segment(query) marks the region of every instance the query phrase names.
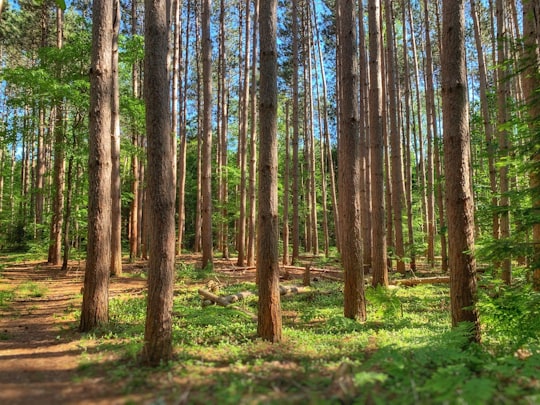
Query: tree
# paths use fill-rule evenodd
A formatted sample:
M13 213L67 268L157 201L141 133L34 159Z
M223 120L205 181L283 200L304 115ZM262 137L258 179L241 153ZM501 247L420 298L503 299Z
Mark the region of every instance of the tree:
M364 292L364 283L360 199L359 195L360 185L359 130L358 91L359 87L358 62L356 40L356 15L353 0L338 0L337 4L338 24L338 55L340 67L338 79L340 83L339 101L340 105L339 110L340 129L338 147L339 160L338 173L338 180L340 224L341 233L340 242L342 262L345 274L344 299L344 315L349 318L364 321L366 317L366 310Z
M62 243L62 234L63 222L65 178L64 125L64 114L62 102L60 100L55 107L56 120L54 128L54 134L55 138L54 145L54 181L53 214L50 226L50 232L48 258L48 263L56 265L60 264ZM58 7L57 14L57 48L61 49L63 45L63 11ZM45 46L45 40L42 40L42 45ZM38 174L42 168L38 166Z
M293 128L292 145L292 202L293 214L291 235L292 239L292 255L291 260L294 264L299 258L300 236L299 211L299 185L300 181L299 176L299 83L298 62L299 58L298 33L298 0L291 0L292 16L292 75L292 124Z
M211 181L212 173L212 67L212 42L210 26L211 0L204 0L202 7L202 30L201 34L202 46L203 82L203 104L204 102L203 115L202 150L202 170L201 183L202 203L201 208L202 216L201 233L202 241L201 245L202 249L202 268L213 265L212 211L212 185Z
M378 0L370 0L368 4L369 26L369 50L370 82L369 97L371 172L372 220L372 253L373 285L388 286L388 275L386 254L384 198L384 171L383 166L384 160L383 125L382 103L381 50L380 7ZM342 238L345 233L341 231Z
M168 41L167 0L145 0L145 65L144 90L146 107L146 126L148 146L147 152L148 166L148 198L149 248L148 293L144 345L142 355L143 361L149 365L155 366L170 359L172 354L172 314L175 256L175 193L174 152L171 140L169 102L168 51Z
M260 86L259 109L259 132L260 136L259 147L258 228L257 251L257 264L259 297L258 306L259 311L257 332L260 337L271 342L279 342L282 337L282 326L279 284L279 257L278 253L279 241L278 231L277 154L277 6L277 0L261 1L260 8L259 30L260 42Z
M385 0L386 38L387 36L387 86L389 110L388 112L390 125L391 169L392 193L393 225L395 236L395 254L397 257L397 271L401 273L405 273L404 250L402 217L403 213L404 187L401 132L398 128L398 103L397 74L396 70L397 62L395 47L392 5L390 0Z
M470 187L470 157L469 153L470 143L465 55L465 33L464 0L444 0L443 5L443 22L441 68L444 144L447 212L448 220L449 254L451 306L452 323L455 326L462 322L471 322L474 327L469 338L474 341L480 341L478 313L474 307L476 300L476 263L474 253L474 210L472 193Z
M121 189L120 166L120 97L118 63L118 39L120 27L120 5L119 0L114 0L113 30L112 71L111 132L111 204L111 266L110 273L119 277L122 273L122 257L121 234L122 221L121 214Z
M540 39L535 35L540 35L540 17L537 10L534 9L534 2L530 0L523 1L524 52L524 56L523 60L525 64L523 82L524 86L525 98L529 111L528 123L532 142L535 142L540 126L540 102L539 98L540 80L539 70L540 64ZM540 152L537 144L533 146L532 161L532 166L529 174L530 180L530 185L533 194L532 203L533 212L539 217L540 207L540 172L539 168L540 160ZM533 242L533 258L532 262L533 270L533 286L536 291L540 291L540 221L536 220L533 224L532 240Z
M85 333L100 325L108 322L108 289L111 254L111 153L112 53L114 20L113 2L106 0L96 0L93 4L92 49L90 76L89 160L88 165L89 186L88 207L88 245L83 298L79 330Z

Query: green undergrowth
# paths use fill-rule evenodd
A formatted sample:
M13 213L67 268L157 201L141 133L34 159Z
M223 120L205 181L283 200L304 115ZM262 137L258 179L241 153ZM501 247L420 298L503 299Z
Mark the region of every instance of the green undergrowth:
M485 314L483 345L467 345L467 325L450 329L448 286L424 285L410 288L366 289L368 321L361 323L342 317L342 292L338 283L319 281L309 292L282 297L284 342L272 345L256 338L256 325L245 312L256 313L257 301L255 295L235 304L240 310L215 306L202 307L196 290L217 277L211 272L193 281L190 269L180 269L175 292L173 334L175 359L157 370L140 367L139 356L143 343L145 315L145 297L118 296L110 301L110 325L84 338L82 346L89 345L81 359L80 378L100 376L119 386L123 393L150 392L152 403L235 404L283 403L312 404L366 403L381 404L474 404L540 403L540 346L538 340L539 320L532 317L538 312L523 314L518 310L539 297L530 291L519 303L512 303L510 291L496 297L483 294L480 308ZM244 290L256 290L253 282L239 285L225 285L218 294L225 295ZM507 328L501 327L503 312L514 304L514 313ZM514 334L520 321L524 330L520 339L507 335Z

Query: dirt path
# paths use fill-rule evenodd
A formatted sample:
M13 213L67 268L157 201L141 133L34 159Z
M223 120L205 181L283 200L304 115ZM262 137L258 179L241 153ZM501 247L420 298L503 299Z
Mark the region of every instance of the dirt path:
M0 308L0 404L40 405L55 404L124 404L128 398L116 393L115 387L100 378L91 379L87 378L81 379L78 371L81 355L88 348L81 344L81 336L76 330L76 321L70 314L73 308L80 306L83 272L74 268L66 273L55 267L40 263L6 266L2 271L0 279L0 291L12 291L17 288L15 300L8 305L9 309ZM125 278L112 279L110 292L112 296L134 288L143 289L146 283L142 278ZM40 291L44 295L37 297L31 295L40 295Z

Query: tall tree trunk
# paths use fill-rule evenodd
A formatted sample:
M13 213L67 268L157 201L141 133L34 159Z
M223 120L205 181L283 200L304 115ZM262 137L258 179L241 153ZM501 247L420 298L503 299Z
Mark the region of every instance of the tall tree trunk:
M474 255L474 208L469 176L470 159L469 161L470 139L468 116L467 83L465 60L465 25L463 0L456 0L443 2L443 18L441 78L442 88L446 191L449 243L451 310L453 326L463 322L471 322L474 326L470 338L475 341L480 341L480 331L477 311L474 307L476 300L476 263Z
M411 98L411 78L409 60L407 21L410 9L410 4L408 10L403 1L402 6L403 35L404 87L404 98L405 110L403 123L405 128L405 147L404 160L405 178L404 182L405 186L405 198L407 217L408 241L408 246L410 261L409 267L414 271L416 268L416 256L414 246L413 208L412 191L412 171L411 154L412 150L411 139L411 119L415 119L412 117ZM411 30L411 37L415 32Z
M309 153L308 157L310 170L309 171L310 188L309 189L311 206L310 215L311 228L309 231L311 235L311 247L312 251L315 256L319 256L319 239L318 226L317 203L316 164L315 139L314 134L314 119L313 86L312 48L313 32L311 25L311 11L310 2L307 0L305 9L306 41L305 57L307 60L307 69L306 73L307 81L307 106L309 110L308 118L309 126Z
M496 5L497 27L497 39L498 43L497 58L498 67L497 72L497 120L499 125L498 134L499 158L502 164L499 169L500 193L501 195L499 203L500 221L500 236L502 240L507 240L510 236L510 200L508 195L509 189L509 169L507 159L509 155L509 132L504 125L509 121L509 116L507 103L510 96L509 78L509 74L505 65L508 53L507 54L508 41L505 24L505 8L503 0L497 0ZM511 262L511 258L509 257L502 260L502 279L506 284L510 284L512 279Z
M373 274L372 285L388 286L388 276L386 252L384 203L384 169L383 111L382 100L381 46L380 13L379 1L375 0L369 0L368 4L369 24L369 55L370 77L370 98L369 102L370 124L370 137L372 201L372 266Z
M282 265L289 265L289 192L290 184L289 186L290 160L290 132L289 107L290 103L286 101L285 110L285 156L284 163L283 186L284 192L283 201L283 221L282 219L283 227L282 233L283 255Z
M528 121L531 142L534 142L536 135L540 128L540 103L538 99L538 91L540 88L540 77L539 73L540 63L540 37L536 37L536 33L540 34L540 5L535 11L534 0L523 0L523 7L524 54L523 61L525 65L523 72L523 80L525 95L525 100L527 103L529 112ZM532 203L533 212L539 217L540 211L540 151L536 147L531 158L533 166L531 168L529 175L533 198ZM533 275L532 279L533 283L533 287L536 291L540 291L540 221L536 221L533 225L532 233L533 253L532 265Z
M51 222L50 233L48 257L48 263L56 265L60 264L61 256L63 219L64 213L65 163L64 138L65 137L64 128L64 118L62 102L60 100L55 107L56 116L55 120L54 133L55 140L54 143L54 178L53 183L54 187L53 202L53 214ZM57 10L57 48L62 48L63 44L63 12L59 7Z
M318 28L317 18L317 14L315 11L316 4L314 1L314 12L315 22L314 26L316 34L316 42L318 53L319 64L321 68L320 72L323 92L322 97L322 106L324 143L326 146L325 153L321 149L321 161L328 161L328 169L327 171L330 178L330 183L332 199L332 203L336 244L338 251L340 243L339 238L340 231L339 224L339 218L334 166L330 137L329 125L328 108L327 79L326 79L324 58L322 53L321 40Z
M251 123L249 140L250 144L249 179L249 188L248 192L249 200L248 222L247 262L248 266L252 266L255 264L256 246L256 197L257 191L256 187L257 151L257 75L257 51L258 29L257 25L259 12L259 0L254 0L254 11L252 37L252 57L251 68L250 107Z
M431 38L430 30L428 1L424 0L424 17L425 39L425 51L426 57L425 64L426 70L425 74L426 80L426 95L427 127L426 125L427 159L426 175L427 228L428 232L427 237L428 242L427 257L427 262L434 268L435 256L435 223L434 184L433 174L434 172L434 164L433 141L436 124L435 92L433 81L433 68Z
M150 254L148 276L148 293L144 343L142 355L144 363L154 366L171 359L172 353L172 315L175 259L175 178L174 149L170 139L171 133L168 62L168 41L167 0L145 0L145 69L144 86L145 102L147 106L146 117L148 172L148 207L147 211L149 227Z
M423 122L421 102L422 98L421 93L419 68L418 63L418 54L414 32L414 23L413 19L412 8L409 3L408 9L409 11L409 21L412 34L411 36L414 76L415 81L416 103L416 121L414 135L413 145L415 145L415 163L417 166L417 173L418 183L419 183L423 231L425 237L427 234L427 205L426 182L426 178L424 158L424 139L422 122Z
M277 178L277 42L277 0L261 1L259 26L260 34L260 74L259 131L260 136L259 149L259 182L258 195L259 199L258 218L257 263L259 298L258 303L259 311L257 333L262 339L273 342L279 342L282 337L282 323L279 288L278 223Z
M122 272L122 258L121 235L122 220L121 217L121 189L120 166L120 95L119 82L118 59L118 40L120 25L120 4L119 0L114 1L112 62L111 63L112 70L111 131L111 224L111 265L110 274L116 276L121 276Z
M112 89L112 53L114 20L113 3L107 0L97 0L93 2L92 55L90 77L89 163L88 236L87 257L84 284L84 290L79 331L86 332L108 322L108 290L111 254L111 115Z
M177 168L178 166L178 232L177 253L181 254L185 229L185 220L186 216L185 209L185 196L187 143L187 96L189 69L189 59L191 24L191 1L187 1L186 13L187 15L186 21L185 42L184 48L185 52L184 60L182 94L181 100L182 104L181 112L180 133L180 137Z
M391 150L391 163L392 197L393 224L395 239L395 254L397 258L397 271L401 273L405 273L405 263L403 259L405 255L404 247L402 218L403 214L404 184L402 153L401 131L399 130L398 119L399 110L398 103L398 82L396 69L397 63L397 58L394 46L394 37L393 14L392 5L390 0L385 0L386 35L387 43L387 69L388 81L387 85L389 102L390 144Z
M293 207L292 230L292 263L297 262L299 258L300 248L299 197L300 184L299 173L299 96L298 69L299 47L298 43L299 39L298 26L298 0L292 0L291 4L292 10L291 18L292 18L292 68L292 123L293 127L292 148L293 153L292 170L293 183L292 188L292 203Z
M219 247L224 258L228 258L229 254L228 245L228 212L227 208L228 198L228 177L227 173L228 153L228 145L227 138L229 113L228 112L228 81L226 57L227 56L226 47L225 23L226 11L225 0L220 0L220 29L218 73L218 140L219 147L217 152L218 162L218 187L221 218L218 235Z
M194 226L194 240L193 251L197 253L201 252L201 233L202 211L202 163L203 113L203 93L202 84L203 78L201 56L202 51L201 40L201 6L199 2L196 2L196 26L195 30L196 34L196 54L197 86L197 187L196 208Z
M239 116L240 118L239 146L240 172L240 207L238 233L238 257L237 264L243 267L246 254L246 242L247 206L247 143L249 96L249 61L250 43L249 39L250 25L250 20L249 1L246 0L245 21L245 28L243 68L241 74L243 79L241 87Z
M139 146L139 137L137 127L133 122L132 131L132 142L136 151L131 158L131 171L132 179L131 188L132 200L130 206L129 231L130 257L130 261L134 261L137 257L140 250L140 246L139 242L140 238L139 232L140 226L139 216L140 208L139 203L141 191L139 175L140 162L137 149ZM139 60L133 62L132 71L132 96L136 99L140 97L139 84ZM138 32L137 13L137 1L133 0L131 12L131 34L135 36Z
M360 199L361 197L361 216L363 248L363 262L364 270L371 270L372 260L372 254L371 250L372 238L372 231L371 216L372 212L371 189L371 160L370 153L369 100L369 73L365 26L364 18L365 10L362 2L358 2L358 9L359 37L359 58L360 92L359 103L361 117L360 126L360 138L361 180Z
M211 182L212 172L212 42L210 25L211 7L211 0L204 0L202 14L202 51L203 73L203 100L204 104L203 115L202 160L202 176L201 180L202 194L202 221L201 225L202 251L202 267L213 266L213 247L212 224L212 186Z
M488 98L488 82L487 71L482 41L482 34L480 28L479 20L475 0L471 0L471 12L473 23L475 38L476 51L478 56L478 62L479 84L481 107L482 116L486 139L486 143L490 184L492 199L491 203L493 207L497 207L498 201L497 197L498 191L496 169L494 160L495 150L494 137L495 129L492 120L492 116L490 112L490 104ZM499 216L495 211L492 215L492 234L495 239L499 239Z
M341 252L342 262L345 274L344 295L344 317L366 321L366 306L364 292L364 281L361 226L361 217L359 193L360 187L359 128L360 123L357 97L359 86L356 27L356 15L354 1L348 0L337 0L338 42L338 50L337 54L340 61L340 66L338 79L341 83L339 96L340 108L340 130L338 146L339 162L338 171L341 232Z

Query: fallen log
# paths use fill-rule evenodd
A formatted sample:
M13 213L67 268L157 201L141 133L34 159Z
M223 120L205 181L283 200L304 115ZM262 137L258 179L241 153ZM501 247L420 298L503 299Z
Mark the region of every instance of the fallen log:
M209 291L203 289L199 289L198 293L206 299L212 302L225 307L251 296L257 295L255 292L245 291L225 296L218 296L214 294ZM301 286L290 286L280 285L279 287L280 295L290 295L298 293L303 293L309 291L309 288Z
M450 283L450 276L439 276L435 277L415 278L397 280L393 280L389 283L401 286L415 286L421 284L429 284L446 283Z
M310 271L326 273L334 273L341 274L344 272L343 271L335 269L328 269L312 267L310 265ZM283 265L285 266L280 266L281 269L288 270L292 270L305 271L306 267L297 266L289 265Z
M254 314L242 308L233 305L225 299L223 299L227 297L220 297L208 291L199 288L198 293L208 300L217 304L221 306L230 308L238 311L250 317L252 320L257 321L257 316ZM253 295L252 293L249 295ZM234 294L237 295L239 294Z

